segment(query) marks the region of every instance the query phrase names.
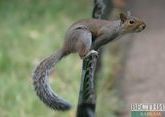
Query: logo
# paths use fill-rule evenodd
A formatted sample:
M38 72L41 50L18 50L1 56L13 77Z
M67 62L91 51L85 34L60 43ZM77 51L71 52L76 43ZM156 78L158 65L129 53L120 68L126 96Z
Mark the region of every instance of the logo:
M154 103L150 104L131 104L131 117L165 117L165 104L159 104Z

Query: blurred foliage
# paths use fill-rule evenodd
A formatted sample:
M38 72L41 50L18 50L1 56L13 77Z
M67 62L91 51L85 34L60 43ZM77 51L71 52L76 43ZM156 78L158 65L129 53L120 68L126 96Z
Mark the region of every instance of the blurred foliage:
M56 117L74 117L75 115L77 101L79 92L79 88L81 73L81 61L77 55L72 55L68 57L58 64L55 70L50 79L51 84L57 92L59 94L69 100L73 105L73 109L68 112L55 112L47 107L39 100L34 92L32 85L31 75L34 68L39 62L43 58L49 55L61 47L67 27L75 21L79 19L91 17L92 3L87 0L68 0L46 0L0 0L0 67L0 87L1 91L0 96L0 117ZM99 86L101 90L105 90L98 94L99 96L98 108L97 111L99 116L108 117L114 113L110 112L119 107L113 105L117 103L117 98L112 95L116 95L115 91L107 92L106 87L110 87L104 83L108 83L109 79L106 75L102 75L100 80L101 82ZM105 67L103 71L106 71L109 75L110 67ZM115 60L109 63L108 66L111 66ZM102 103L104 103L104 107L102 107ZM112 97L112 100L109 99ZM70 69L72 66L72 70Z

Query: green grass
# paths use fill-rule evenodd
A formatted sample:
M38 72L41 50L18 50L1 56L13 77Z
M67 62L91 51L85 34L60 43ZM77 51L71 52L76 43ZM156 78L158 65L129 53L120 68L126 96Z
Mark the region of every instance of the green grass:
M80 80L81 74L81 61L77 55L72 55L68 57L58 64L53 74L50 79L50 83L56 92L68 100L73 104L73 109L68 112L55 112L44 105L36 96L32 86L32 72L34 68L39 62L40 60L49 55L61 47L67 27L75 21L79 19L91 17L91 2L87 0L68 0L47 0L1 0L0 3L0 117L67 117L74 117L75 115L77 101L78 97ZM106 103L105 101L101 101L104 99L112 105L115 99L111 101L109 99L113 93L109 93L105 98L105 94L107 94L106 90L100 94L98 106L98 116L110 117L109 116L113 110L110 105L106 105L102 108L100 103ZM103 91L104 88L103 86L109 79L105 77L100 86ZM109 72L109 67L107 68Z

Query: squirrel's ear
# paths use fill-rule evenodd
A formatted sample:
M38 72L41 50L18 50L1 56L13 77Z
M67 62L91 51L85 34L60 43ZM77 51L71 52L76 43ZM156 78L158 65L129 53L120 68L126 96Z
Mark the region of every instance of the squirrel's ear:
M123 23L127 20L127 16L125 14L121 13L120 16L121 22Z
M131 15L131 11L127 11L127 16L130 17Z

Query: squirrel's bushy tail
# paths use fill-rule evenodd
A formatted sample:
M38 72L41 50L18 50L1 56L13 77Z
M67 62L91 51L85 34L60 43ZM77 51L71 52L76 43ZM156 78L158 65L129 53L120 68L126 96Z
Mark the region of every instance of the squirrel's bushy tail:
M55 66L56 63L65 56L67 55L63 52L65 51L60 50L54 55L52 55L45 59L38 65L33 74L33 84L36 92L38 96L46 105L55 110L60 110L64 111L65 110L69 110L71 107L71 105L60 97L55 94L50 86L48 82L48 78L49 74L54 66Z

